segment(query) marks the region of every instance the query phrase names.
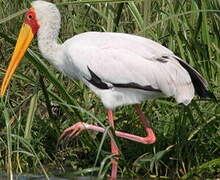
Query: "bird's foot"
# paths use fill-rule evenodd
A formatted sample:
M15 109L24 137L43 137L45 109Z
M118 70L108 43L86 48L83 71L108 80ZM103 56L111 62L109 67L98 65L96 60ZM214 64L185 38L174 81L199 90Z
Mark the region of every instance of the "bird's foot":
M67 142L71 139L79 135L81 132L82 131L86 129L86 124L82 122L77 122L77 123L65 129L64 131L59 138L57 144L61 144L61 142Z

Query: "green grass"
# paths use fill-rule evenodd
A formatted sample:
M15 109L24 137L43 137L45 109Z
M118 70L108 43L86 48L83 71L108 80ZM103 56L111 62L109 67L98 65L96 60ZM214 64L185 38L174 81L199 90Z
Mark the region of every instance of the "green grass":
M107 127L105 110L98 98L80 82L66 77L54 69L41 57L35 40L26 54L11 83L7 94L0 102L0 153L0 172L7 172L12 178L12 173L30 173L43 174L47 177L53 175L67 176L80 175L92 175L107 176L110 171L110 161L112 157L110 152L108 130L104 134L89 132L85 132L67 144L57 147L57 140L64 129L77 122L82 121L95 124L103 124ZM56 1L62 15L62 29L59 37L62 42L76 34L88 31L108 31L125 32L144 36L159 42L172 50L198 70L208 80L210 90L214 92L219 100L220 93L220 2L216 0L187 0L183 1L161 0L118 1L108 0L72 1ZM196 96L189 106L178 105L172 98L164 98L142 102L142 108L150 119L157 135L157 142L153 145L144 145L126 140L115 138L122 152L119 164L119 176L126 177L157 177L174 179L180 177L184 179L201 178L217 178L220 174L220 108L219 101L200 99ZM18 1L0 0L0 77L2 78L11 55L23 19L22 15L30 5L28 0ZM119 107L115 113L117 129L140 135L144 135L143 127L138 123L138 118L131 106Z

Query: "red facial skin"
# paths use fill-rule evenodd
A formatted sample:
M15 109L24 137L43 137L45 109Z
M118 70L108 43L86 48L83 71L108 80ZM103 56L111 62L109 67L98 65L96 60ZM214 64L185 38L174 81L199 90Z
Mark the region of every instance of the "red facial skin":
M35 35L38 31L39 27L40 27L37 22L36 15L34 8L30 8L28 12L27 12L25 16L24 23L29 25L31 27L32 31L33 34Z

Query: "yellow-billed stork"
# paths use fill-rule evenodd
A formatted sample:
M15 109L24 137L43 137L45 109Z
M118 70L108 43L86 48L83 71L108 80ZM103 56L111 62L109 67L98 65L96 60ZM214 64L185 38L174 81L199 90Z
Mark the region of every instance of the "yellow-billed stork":
M25 53L35 34L37 34L38 44L40 51L45 59L46 59L59 70L71 77L80 80L88 86L102 101L107 110L109 124L114 128L113 111L116 107L128 104L133 104L145 129L147 136L142 137L118 131L114 131L117 136L146 144L151 144L156 141L156 137L151 127L149 122L140 108L139 103L144 100L166 96L171 96L175 98L178 103L189 104L194 96L196 94L202 97L213 97L212 93L208 91L206 80L193 68L184 61L178 57L170 50L156 42L139 36L123 33L101 32L88 32L77 35L67 40L62 44L58 44L57 40L60 28L61 21L61 17L57 8L54 4L44 1L39 0L32 2L32 6L26 14L19 35L14 52L1 86L0 96L4 95L10 80ZM81 122L78 122L64 131L60 139L68 137L73 137L79 134L83 130L93 130L103 132L104 128ZM111 178L117 177L117 162L112 160L112 171ZM116 144L112 140L111 145L112 153L119 154L119 150Z

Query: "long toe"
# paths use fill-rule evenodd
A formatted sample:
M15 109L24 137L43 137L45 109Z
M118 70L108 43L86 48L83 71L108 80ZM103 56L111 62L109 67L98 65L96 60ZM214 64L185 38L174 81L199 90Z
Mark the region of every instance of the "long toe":
M63 142L67 142L71 139L79 135L81 131L85 130L86 128L83 122L79 122L75 124L70 127L66 128L59 138L58 140L58 144L62 143Z
M58 141L58 144L60 144L65 141L65 140L68 135L68 134L72 133L69 131L72 131L68 128L66 129L65 129L58 139L57 143Z

